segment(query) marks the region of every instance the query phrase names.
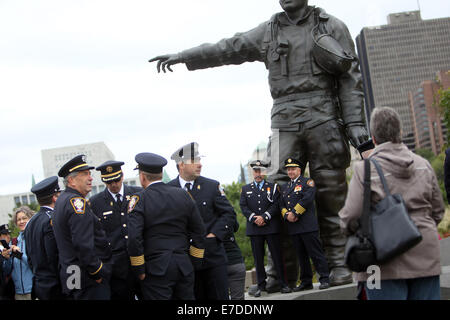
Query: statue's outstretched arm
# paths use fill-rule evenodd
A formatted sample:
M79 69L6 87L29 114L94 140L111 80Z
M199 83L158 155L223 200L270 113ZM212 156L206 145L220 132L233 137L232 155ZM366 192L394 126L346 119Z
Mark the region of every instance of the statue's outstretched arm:
M171 66L182 62L181 58L179 54L167 54L165 55L161 55L153 58L149 60L150 63L156 61L157 61L157 69L159 74L161 70L161 68L164 73L166 73L166 67L170 72L174 72L171 68Z

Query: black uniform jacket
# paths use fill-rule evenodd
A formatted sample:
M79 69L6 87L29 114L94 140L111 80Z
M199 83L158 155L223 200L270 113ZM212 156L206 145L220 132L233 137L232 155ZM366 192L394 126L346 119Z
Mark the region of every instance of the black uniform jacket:
M128 210L129 234L128 249L133 270L137 274L149 274L157 276L164 276L170 263L176 263L184 276L194 271L190 256L195 259L202 259L204 254L203 240L205 236L205 228L195 203L186 191L159 182L150 185L142 191L132 196Z
M291 235L312 232L319 230L315 209L314 201L316 188L313 180L300 176L295 183L289 186L289 183L285 185L281 188L281 195L279 203L279 207L283 218L288 227L288 233ZM292 212L298 217L298 221L294 222L288 222L286 214L288 212Z
M72 265L78 266L81 270L81 290L87 286L95 284L94 280L101 278L109 279L111 272L111 246L101 225L100 219L93 213L85 198L77 191L67 186L56 201L53 222L53 227L58 249L61 269L60 276L64 292L70 291L67 287L67 278L74 273Z
M204 269L227 263L227 258L225 250L222 243L229 233L229 230L232 229L236 222L236 214L233 208L229 202L220 186L220 182L200 176L195 180L190 193L197 205L206 228L206 234L212 233L216 235L216 238L205 238L205 255L203 265ZM168 183L170 185L181 188L178 177Z
M104 191L93 196L89 199L91 207L95 215L101 219L101 224L106 233L108 240L111 244L113 255L113 276L122 279L126 279L130 263L127 251L128 227L128 205L132 195L142 191L141 187L128 186L124 184L124 193L121 206L119 206L106 187Z
M279 187L275 184L264 181L261 191L253 182L242 187L240 202L240 206L243 214L247 219L247 225L246 232L247 236L263 235L279 233L281 230L281 215L277 205L280 195ZM266 223L264 226L260 227L254 223L255 220L258 216L262 216Z
M24 234L25 238L28 261L34 276L38 284L53 286L59 284L58 251L52 225L53 210L51 208L42 206L37 214L35 214L27 224Z

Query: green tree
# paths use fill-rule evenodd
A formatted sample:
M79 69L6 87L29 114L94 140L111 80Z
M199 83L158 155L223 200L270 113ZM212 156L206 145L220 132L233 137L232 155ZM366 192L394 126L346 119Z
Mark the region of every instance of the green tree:
M431 163L436 157L432 150L428 150L430 149L418 148L420 149L416 149L415 152L416 154L421 156L426 159Z
M450 143L450 88L445 89L441 88L438 93L439 93L440 100L439 98L439 104L442 114L443 114L444 122L447 128L447 145L449 145Z
M444 201L448 203L448 201L445 189L444 180L444 170L445 152L441 152L440 154L431 161L431 165L435 172L441 191Z
M236 212L237 218L239 224L239 228L235 235L236 241L240 248L245 261L246 269L249 270L254 267L254 261L250 241L246 234L246 219L241 210L239 205L241 190L245 183L232 182L234 183L228 185L224 185L224 190L227 197Z

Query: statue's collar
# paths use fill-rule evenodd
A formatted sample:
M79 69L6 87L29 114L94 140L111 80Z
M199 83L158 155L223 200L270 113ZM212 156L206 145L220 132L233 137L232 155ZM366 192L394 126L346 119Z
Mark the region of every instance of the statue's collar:
M293 25L297 25L302 24L307 21L310 16L313 12L315 7L313 6L308 6L306 9L306 13L301 17L298 18L294 20L291 20L288 15L284 11L280 16L280 23L284 24Z

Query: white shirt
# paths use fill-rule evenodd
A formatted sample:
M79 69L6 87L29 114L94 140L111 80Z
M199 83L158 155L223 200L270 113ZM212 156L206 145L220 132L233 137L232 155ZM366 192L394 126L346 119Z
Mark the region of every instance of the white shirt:
M163 181L161 180L156 180L158 181L151 182L147 187L153 184L159 183Z
M123 201L124 197L124 186L123 183L121 189L118 194L122 195L121 196L121 200ZM108 188L108 192L112 195L113 199L117 202L117 196L116 198L117 193L112 193Z
M185 186L187 183L191 183L191 190L192 190L195 180L189 181L184 180L180 175L179 178L179 182L182 189L186 190Z

